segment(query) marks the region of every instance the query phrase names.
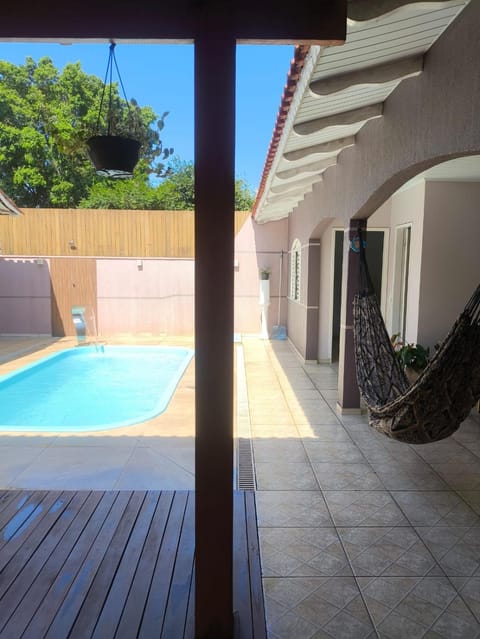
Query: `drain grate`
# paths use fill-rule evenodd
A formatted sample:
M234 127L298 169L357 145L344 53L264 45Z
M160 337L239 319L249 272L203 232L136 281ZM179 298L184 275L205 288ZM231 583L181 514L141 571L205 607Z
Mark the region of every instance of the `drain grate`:
M235 450L235 472L234 485L237 490L255 490L256 486L250 418L248 400L248 395L243 346L242 344L238 344L236 351L236 393L236 427Z
M237 442L237 489L242 490L255 490L256 488L255 476L253 460L253 453L251 439L247 438L239 438Z

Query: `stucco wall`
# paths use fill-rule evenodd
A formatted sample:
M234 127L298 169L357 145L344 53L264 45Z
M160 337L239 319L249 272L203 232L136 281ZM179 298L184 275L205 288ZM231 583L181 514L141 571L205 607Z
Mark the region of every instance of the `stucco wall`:
M418 342L431 346L444 338L456 318L480 281L480 213L478 205L480 198L480 184L464 182L443 182L427 181L425 187L425 202L421 278L419 297L420 301L418 324Z
M260 285L259 280L259 268L267 268L271 269L270 280L270 304L267 311L267 322L269 333L278 322L278 312L280 303L280 325L286 325L287 317L288 254L287 234L288 230L288 223L287 219L265 225L259 225L251 217L246 220L235 239L235 331L246 333L259 333L261 326L261 308L259 302ZM282 277L280 283L280 266L282 262Z
M192 333L194 306L193 308L194 262L188 259L142 259L140 268L135 259L97 259L97 322L98 330L101 335L109 335L124 332L142 332L178 334Z
M16 258L0 258L0 334L51 334L51 324L50 281L48 261L16 257Z

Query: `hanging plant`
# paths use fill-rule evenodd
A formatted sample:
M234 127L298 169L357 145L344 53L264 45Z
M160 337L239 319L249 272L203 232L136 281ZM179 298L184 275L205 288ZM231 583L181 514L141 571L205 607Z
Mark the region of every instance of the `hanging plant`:
M135 167L139 160L143 142L149 137L150 154L165 161L174 152L173 148L164 148L157 132L150 129L148 124L144 120L142 110L134 100L128 101L115 56L115 43L111 42L109 49L109 55L102 94L97 119L95 134L87 140L88 153L98 175L111 178L131 178ZM116 70L127 108L126 117L118 102L118 97L113 81L113 69L114 65ZM164 177L170 173L170 169L161 163L157 163L153 170L158 177ZM165 112L157 123L157 130L162 131L164 124L164 119L169 114Z

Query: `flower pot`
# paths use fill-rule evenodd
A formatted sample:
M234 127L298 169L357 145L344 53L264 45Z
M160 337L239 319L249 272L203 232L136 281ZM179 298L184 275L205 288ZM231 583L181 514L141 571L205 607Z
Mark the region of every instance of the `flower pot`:
M404 368L407 379L409 381L410 385L412 385L416 382L420 375L420 371L418 371L410 367L407 366Z
M135 167L139 159L140 148L141 144L138 140L117 136L108 136L94 136L88 139L87 143L90 157L98 175L113 178L131 178Z

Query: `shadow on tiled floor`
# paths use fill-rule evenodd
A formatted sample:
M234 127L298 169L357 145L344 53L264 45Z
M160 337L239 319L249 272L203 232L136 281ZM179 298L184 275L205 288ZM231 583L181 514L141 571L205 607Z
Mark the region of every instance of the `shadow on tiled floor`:
M370 429L365 416L340 416L335 412L337 373L332 366L303 365L286 342L243 342L257 483L257 502L269 639L414 638L444 639L480 637L480 416L473 412L455 435L439 443L415 447L392 441Z

